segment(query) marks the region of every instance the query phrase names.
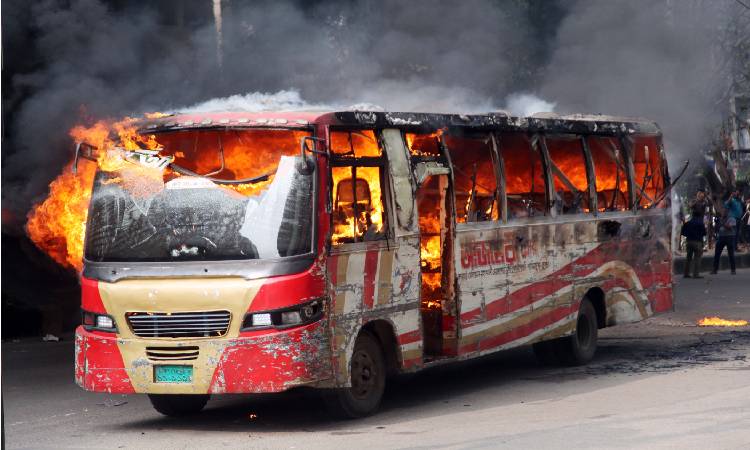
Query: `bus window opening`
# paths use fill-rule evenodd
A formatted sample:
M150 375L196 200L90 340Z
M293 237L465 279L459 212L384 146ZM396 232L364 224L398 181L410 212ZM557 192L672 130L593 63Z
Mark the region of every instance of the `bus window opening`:
M509 219L542 216L546 214L546 192L544 172L540 153L537 148L533 148L527 135L520 133L508 133L502 135L500 145L505 171L506 191Z
M362 157L377 157L381 156L381 150L379 146L373 130L356 130L358 131L334 132L331 133L331 138L330 151L337 157L361 158Z
M490 221L498 220L500 216L498 205L497 186L497 179L492 154L492 145L489 136L477 137L464 137L445 135L445 143L449 153L453 169L455 202L456 208L456 219L458 223Z
M439 140L443 130L438 130L431 133L419 133L405 132L405 139L411 156L434 157L438 157L441 155L440 150L440 145Z
M597 202L597 207L600 212L611 211L623 211L629 209L628 192L628 183L626 165L624 155L617 139L610 137L588 137L587 141L593 161L596 182Z
M332 164L347 164L343 166L334 166L331 170L333 185L332 193L333 215L332 243L335 245L347 243L385 239L383 188L383 177L380 165L360 165L358 160L348 158L375 157L382 161L382 153L372 131L331 132L331 150L334 155ZM349 150L345 151L343 145L348 146ZM378 160L374 163L361 163L364 164L378 164ZM338 159L340 155L347 159Z
M554 193L555 197L554 206L558 215L563 214L575 214L585 212L590 212L588 182L586 171L586 164L580 137L572 136L552 136L545 139L550 158L550 167L554 184Z
M656 137L648 136L642 136L634 138L632 148L634 176L634 188L636 204L639 208L649 208L654 206L654 202L660 197L664 189L664 181L661 155L659 146ZM666 206L664 202L660 202L658 206L662 208Z

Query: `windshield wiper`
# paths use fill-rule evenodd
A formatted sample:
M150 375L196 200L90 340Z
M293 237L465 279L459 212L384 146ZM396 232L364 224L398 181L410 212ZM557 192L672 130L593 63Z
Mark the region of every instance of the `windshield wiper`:
M276 172L272 172L254 177L235 180L230 180L217 178L209 176L218 173L224 170L225 165L224 158L223 145L220 144L220 152L222 161L221 168L217 171L211 172L205 175L197 173L171 162L167 165L176 172L184 175L204 178L209 180L218 184L236 185L241 184L253 184L269 180L268 179ZM79 159L83 158L94 162L98 162L94 154L99 148L84 142L79 142L76 147L74 163L72 169L75 175Z
M222 179L213 177L206 175L202 175L180 166L174 163L170 163L169 167L173 169L174 171L183 175L205 178L218 184L227 184L231 185L242 184L254 184L260 182L266 181L275 173L273 172L254 177L242 179L232 180Z

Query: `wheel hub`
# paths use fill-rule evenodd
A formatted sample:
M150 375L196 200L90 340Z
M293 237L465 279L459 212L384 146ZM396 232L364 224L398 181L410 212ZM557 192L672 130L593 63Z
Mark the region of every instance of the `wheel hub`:
M374 387L376 377L374 375L374 364L372 359L369 354L359 351L353 357L351 367L351 376L353 392L357 398L361 398L365 397L371 392Z

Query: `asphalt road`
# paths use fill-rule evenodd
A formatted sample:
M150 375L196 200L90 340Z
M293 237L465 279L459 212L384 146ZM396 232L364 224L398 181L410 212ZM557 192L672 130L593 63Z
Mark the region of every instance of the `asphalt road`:
M750 327L727 330L694 327L696 319L710 314L735 319L750 319L750 270L744 268L734 277L726 272L700 280L676 278L676 311L641 323L604 330L600 337L600 349L594 362L584 368L540 368L527 347L477 360L438 368L390 381L380 414L360 421L333 421L325 414L314 391L298 390L276 395L214 397L202 415L182 420L167 419L152 410L146 397L94 394L79 389L73 382L73 346L70 337L56 344L30 340L2 343L2 391L5 447L11 448L478 448L750 448Z

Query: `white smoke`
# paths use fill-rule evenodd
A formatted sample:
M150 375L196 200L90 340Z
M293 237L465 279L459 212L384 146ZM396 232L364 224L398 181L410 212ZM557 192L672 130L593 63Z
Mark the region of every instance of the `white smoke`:
M545 112L553 112L556 105L556 103L547 101L532 94L524 93L515 93L508 96L506 100L506 110L517 116L530 116L536 113Z
M221 98L215 98L184 108L178 108L177 112L187 113L208 112L224 112L228 111L249 112L274 111L300 111L341 109L341 106L323 104L319 103L309 103L302 98L297 90L283 90L273 93L256 92L244 94L239 94Z
M358 102L353 104L335 103L315 103L306 101L297 89L291 88L273 93L261 92L253 92L212 99L185 107L174 108L174 113L195 113L218 112L307 111L357 110L362 111L386 111L479 114L498 110L488 99L466 89L451 89L434 86L413 86L409 89L396 85L385 83L388 88L384 89L383 85L371 86L363 97L353 99ZM530 94L514 94L509 99L509 105L506 109L518 115L529 115L535 112L551 111L554 105ZM366 100L375 98L377 104Z
M409 93L393 89L383 92L376 89L368 90L369 97L377 97L380 105L365 101L349 105L341 103L313 103L305 100L297 89L286 89L274 93L260 92L247 93L212 99L185 107L175 108L173 112L186 113L235 111L240 112L284 111L314 111L337 110L433 112L479 114L500 109L492 105L488 99L482 99L477 95L464 90L451 90L430 86L424 86L414 89ZM538 112L552 112L556 104L527 93L518 93L508 96L504 110L518 116L529 116Z

